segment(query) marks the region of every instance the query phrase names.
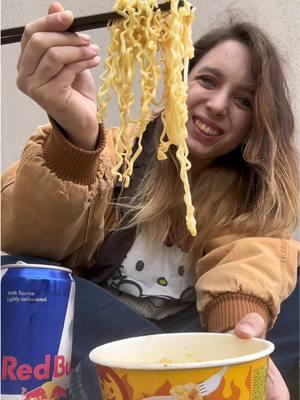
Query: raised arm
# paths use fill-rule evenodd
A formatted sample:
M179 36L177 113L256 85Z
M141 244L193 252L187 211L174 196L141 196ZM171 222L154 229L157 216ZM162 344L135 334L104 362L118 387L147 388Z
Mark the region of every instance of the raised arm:
M74 20L71 11L64 11L60 3L53 3L49 8L49 14L30 23L26 26L21 43L21 51L18 63L18 71L17 86L50 115L51 124L39 128L29 140L21 156L20 161L6 171L2 178L2 251L22 255L27 254L65 262L70 267L85 267L92 264L97 249L103 239L110 198L113 186L111 171L113 152L113 133L98 125L96 115L97 108L94 83L89 68L99 65L98 48L92 45L89 36L65 32Z

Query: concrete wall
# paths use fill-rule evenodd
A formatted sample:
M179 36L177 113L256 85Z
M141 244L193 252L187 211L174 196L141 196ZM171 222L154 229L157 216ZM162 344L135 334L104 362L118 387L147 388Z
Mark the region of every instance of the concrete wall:
M286 62L286 69L291 91L296 118L298 136L297 140L300 148L300 80L297 75L300 70L300 0L239 0L235 1L223 0L191 0L196 9L196 20L193 26L193 34L194 40L211 27L216 25L223 20L228 9L234 9L242 16L257 23L267 31L273 38ZM5 169L8 165L17 160L27 138L37 125L47 122L46 114L36 105L16 88L15 82L16 78L16 67L19 50L19 44L2 45L2 119L1 123L2 133L2 168ZM22 25L47 13L49 1L43 0L1 0L2 12L2 29ZM83 1L73 0L61 0L65 9L71 9L76 17L80 16L111 11L115 0L87 0ZM109 38L105 28L88 32L95 42L100 45L102 59L105 59L105 51ZM116 107L110 105L107 117L107 124L118 124ZM98 87L97 77L101 71L101 67L93 72ZM300 230L295 235L300 239Z

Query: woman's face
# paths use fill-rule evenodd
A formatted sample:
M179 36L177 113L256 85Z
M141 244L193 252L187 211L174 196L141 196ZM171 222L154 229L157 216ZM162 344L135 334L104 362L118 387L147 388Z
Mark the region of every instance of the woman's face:
M193 166L196 166L192 159L203 159L210 162L216 158L231 151L240 145L251 128L253 93L254 85L251 70L251 54L246 46L236 40L226 40L213 48L201 58L191 71L189 75L189 86L187 100L189 115L187 124L188 134L187 142Z

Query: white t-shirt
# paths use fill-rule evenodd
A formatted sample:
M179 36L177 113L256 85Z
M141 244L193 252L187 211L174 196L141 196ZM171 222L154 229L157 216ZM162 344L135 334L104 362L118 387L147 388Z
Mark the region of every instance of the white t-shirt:
M146 235L142 231L136 238L130 250L121 265L112 278L108 283L109 288L115 293L119 293L121 302L122 300L131 307L148 318L160 319L177 312L191 302L195 300L195 271L188 259L187 254L175 246L170 247L163 245L159 247L154 247L149 245Z

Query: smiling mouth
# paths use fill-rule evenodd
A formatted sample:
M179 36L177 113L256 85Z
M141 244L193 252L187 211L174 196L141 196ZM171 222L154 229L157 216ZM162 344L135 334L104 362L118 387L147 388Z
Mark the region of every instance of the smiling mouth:
M194 119L194 122L197 127L208 136L216 137L222 135L222 132L219 130L211 127L202 122L198 119Z

